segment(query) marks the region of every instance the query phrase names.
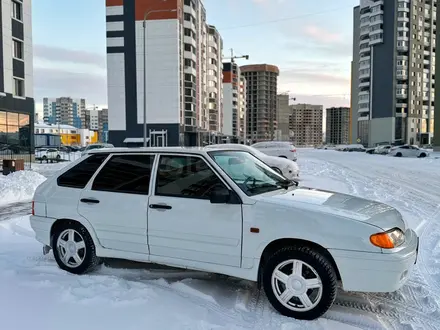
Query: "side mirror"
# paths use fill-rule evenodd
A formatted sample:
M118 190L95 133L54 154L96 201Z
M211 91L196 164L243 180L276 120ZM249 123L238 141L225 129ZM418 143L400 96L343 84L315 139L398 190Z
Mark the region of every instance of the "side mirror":
M223 187L217 187L213 189L210 195L210 202L213 204L225 204L229 202L231 197L231 192L227 189Z

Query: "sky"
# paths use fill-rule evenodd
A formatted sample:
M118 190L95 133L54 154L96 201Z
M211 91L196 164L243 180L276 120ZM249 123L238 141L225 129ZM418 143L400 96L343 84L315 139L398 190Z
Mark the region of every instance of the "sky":
M208 23L217 27L224 41L224 56L229 58L232 48L235 55L249 55L249 60L237 59L239 65L265 63L279 66L278 93L288 92L295 99L290 103L303 103L322 104L324 108L334 106L349 106L350 98L350 65L352 57L352 18L353 8L360 0L203 0L206 10ZM105 107L107 103L106 76L106 43L105 0L38 0L33 2L34 82L34 95L37 111L42 111L42 97L70 96L74 98L85 98L89 106Z

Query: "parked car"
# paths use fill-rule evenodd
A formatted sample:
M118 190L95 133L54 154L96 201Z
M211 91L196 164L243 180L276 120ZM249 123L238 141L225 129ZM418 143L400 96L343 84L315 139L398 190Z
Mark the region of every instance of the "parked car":
M93 271L103 257L129 259L222 274L257 282L263 288L269 300L276 310L286 316L310 320L320 317L333 305L340 280L344 291L387 292L398 290L407 280L417 259L419 239L415 232L409 228L399 212L391 206L341 193L296 186L249 152L236 150L210 150L203 148L117 148L94 150L68 165L42 183L34 193L30 223L38 241L42 243L44 254L52 250L58 267L75 275Z
M88 151L97 149L106 148L114 148L114 145L106 143L93 143L95 144L90 144L82 150L81 156L85 156L84 155L89 152Z
M366 153L371 154L376 154L385 155L389 153L389 150L393 147L390 145L380 145L373 148L370 148L366 149Z
M410 145L403 145L401 146L397 146L390 148L390 150L388 154L391 156L398 157L416 157L423 158L429 156L429 151L425 149L420 148L416 146Z
M337 151L352 152L365 152L368 150L361 144L351 144L347 145L338 145L336 148Z
M299 180L299 167L296 162L283 158L268 155L264 153L253 147L241 144L218 144L216 145L211 145L204 147L210 150L214 149L233 150L241 150L249 152L270 166L270 167L290 180Z
M268 155L273 156L289 159L297 162L297 151L295 146L291 142L287 141L264 141L260 142L250 145L253 147Z
M35 149L35 159L38 160L47 162L52 161L50 162L56 161L58 162L62 159L61 154L59 150L55 148L37 148L39 149Z

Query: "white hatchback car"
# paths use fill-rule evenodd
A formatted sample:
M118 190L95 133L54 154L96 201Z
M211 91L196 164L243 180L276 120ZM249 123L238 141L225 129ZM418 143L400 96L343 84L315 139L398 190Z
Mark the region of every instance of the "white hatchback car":
M82 274L90 271L98 265L101 257L128 259L223 274L257 282L262 285L271 304L282 314L300 319L314 319L324 314L334 303L339 280L346 291L387 292L398 290L407 280L416 261L419 240L415 232L408 227L397 210L381 203L335 192L298 187L248 152L191 148L94 149L42 183L36 190L32 204L31 225L46 254L52 249L57 264L62 269L75 274Z
M287 159L274 156L270 156L261 152L257 149L247 145L241 144L218 144L214 145L210 145L205 147L209 150L220 150L218 149L227 150L241 150L249 152L253 155L261 160L270 166L270 167L290 180L299 180L299 167L296 162Z
M260 142L250 145L253 147L258 149L262 152L268 155L273 156L290 159L290 160L297 161L297 152L295 146L291 142L285 141L264 141Z

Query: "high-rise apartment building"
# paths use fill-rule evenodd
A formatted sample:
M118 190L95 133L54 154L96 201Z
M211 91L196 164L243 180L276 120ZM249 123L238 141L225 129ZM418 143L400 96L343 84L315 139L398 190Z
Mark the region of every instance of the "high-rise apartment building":
M106 0L107 58L109 142L119 147L130 143L142 145L144 124L144 103L146 108L147 136L150 145L195 145L200 143L200 134L210 130L221 131L222 103L222 63L221 58L223 43L218 31L206 22L206 12L201 0L134 0L130 1L114 0Z
M85 99L73 99L69 97L61 97L57 98L43 98L43 119L45 123L52 124L57 124L68 125L73 126L77 128L81 128L84 126L83 122L83 118L85 111L86 103Z
M277 115L278 133L277 140L286 141L290 141L291 136L290 135L290 126L289 121L291 113L291 110L289 106L290 94L278 94L277 97Z
M326 144L331 144L335 145L342 144L349 144L350 117L350 108L346 107L334 107L326 109L326 125L325 140Z
M390 143L429 144L434 132L435 56L435 42L436 30L435 21L437 0L412 1L408 0L361 0L360 4L354 12L355 33L359 27L359 42L354 44L355 51L359 53L357 78L358 105L351 110L358 114L357 125L357 136L363 144L370 146L385 142Z
M103 109L99 110L95 109L93 110L85 110L83 113L83 128L86 128L90 130L97 131L98 133L98 141L103 142L107 142L108 128L108 109Z
M230 137L232 142L246 142L246 81L240 70L239 66L234 62L223 63L223 109L223 128L222 133L225 135Z
M293 133L293 137L292 139L294 144L302 146L314 146L321 145L323 141L323 106L321 105L300 104L290 105L291 112L290 121L290 129Z
M247 120L247 136L249 140L256 141L273 140L275 136L277 128L277 79L279 75L279 68L273 65L263 64L257 64L255 65L249 65L241 66L240 69L246 80Z
M35 115L35 110L33 94L33 57L32 28L32 0L24 1L8 0L10 1L1 1L0 10L1 19L0 28L0 61L1 65L0 70L0 147L5 145L17 150L20 149L23 153L30 152L34 146L33 139L33 135Z

